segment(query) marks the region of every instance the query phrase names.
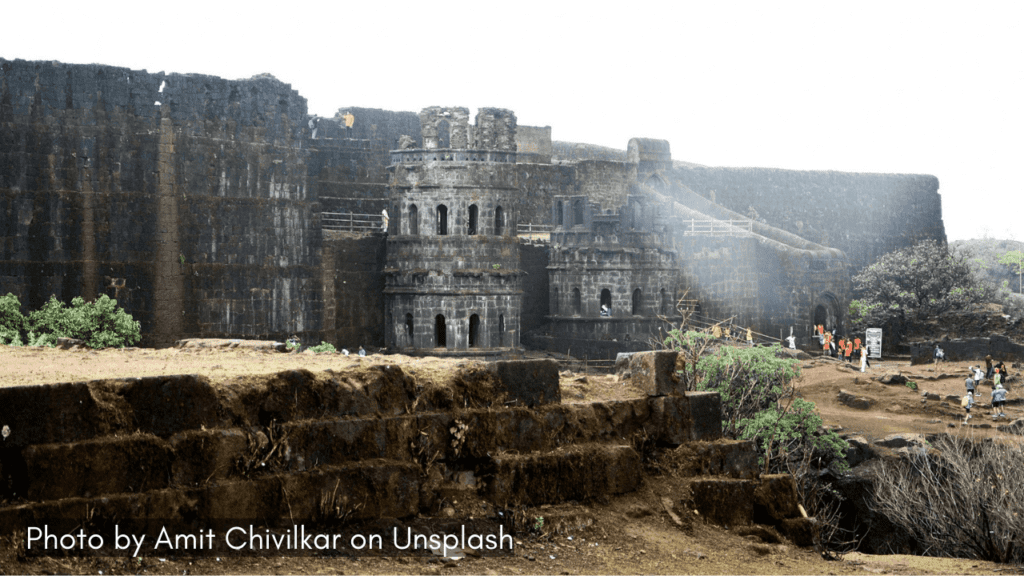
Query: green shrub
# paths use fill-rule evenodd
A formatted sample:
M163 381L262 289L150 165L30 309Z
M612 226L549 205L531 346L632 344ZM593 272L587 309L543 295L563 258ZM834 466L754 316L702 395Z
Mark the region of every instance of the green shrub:
M20 311L20 303L18 298L9 292L6 296L0 297L0 344L21 345L21 334L26 326L26 320Z
M315 353L336 353L337 351L335 347L332 344L322 341L320 345L315 346L308 348Z
M134 344L140 340L141 324L117 306L117 301L104 295L94 302L86 302L80 297L75 297L71 303L71 307L67 307L53 296L44 306L29 315L29 345L54 345L57 339L62 337L81 339L91 348L118 347Z

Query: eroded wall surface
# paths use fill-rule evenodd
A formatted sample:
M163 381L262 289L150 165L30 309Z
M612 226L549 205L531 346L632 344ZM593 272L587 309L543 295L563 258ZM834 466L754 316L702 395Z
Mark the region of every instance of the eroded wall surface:
M757 217L762 218L769 224L823 245L844 250L856 270L873 262L881 255L926 239L945 240L938 178L929 175L852 173L827 171L806 171L754 168L677 167L671 171L671 176L697 193L743 215L750 215L752 207Z
M65 301L79 295L90 298L106 292L143 323L144 345L167 345L184 336L264 337L320 332L319 210L307 187L306 151L301 145L307 102L289 86L269 76L231 81L209 76L152 73L108 66L0 60L0 235L3 239L0 290L17 294L28 308L37 308L52 294Z

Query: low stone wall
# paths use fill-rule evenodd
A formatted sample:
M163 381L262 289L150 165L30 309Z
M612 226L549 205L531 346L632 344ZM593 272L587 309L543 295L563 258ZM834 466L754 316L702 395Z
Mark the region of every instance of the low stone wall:
M987 355L991 355L994 361L1013 362L1024 361L1024 345L1016 343L1005 336L994 334L987 338L974 338L940 341L924 341L910 344L912 364L920 364L932 362L934 350L937 343L945 353L946 361L978 361L983 362Z

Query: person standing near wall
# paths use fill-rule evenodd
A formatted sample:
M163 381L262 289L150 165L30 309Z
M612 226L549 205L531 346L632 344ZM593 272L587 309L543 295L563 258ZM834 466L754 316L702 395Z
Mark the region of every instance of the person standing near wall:
M987 355L985 359L986 364L986 368L985 377L988 378L992 378L993 374L993 364L991 355Z
M354 124L354 116L347 110L342 117L346 131L351 131Z
M381 213L382 217L382 221L381 230L386 233L388 231L389 223L389 216L388 212L386 208L384 208Z
M749 346L753 346L753 336L751 328L748 327L746 330L746 339L747 343Z

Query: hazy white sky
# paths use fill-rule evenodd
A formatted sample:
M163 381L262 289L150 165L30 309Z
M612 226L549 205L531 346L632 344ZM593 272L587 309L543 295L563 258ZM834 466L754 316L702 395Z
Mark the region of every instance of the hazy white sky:
M674 158L708 165L930 174L938 176L949 240L987 236L1024 240L1024 229L1014 227L1024 208L1024 189L1017 174L1024 156L1024 2L680 2L427 2L102 2L41 2L6 4L0 43L0 57L114 65L157 72L201 73L240 79L268 71L308 99L310 112L330 117L343 105L414 111L432 105L511 108L523 125L551 126L553 139L625 148L630 137L669 139Z

